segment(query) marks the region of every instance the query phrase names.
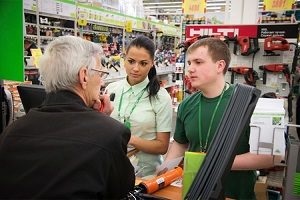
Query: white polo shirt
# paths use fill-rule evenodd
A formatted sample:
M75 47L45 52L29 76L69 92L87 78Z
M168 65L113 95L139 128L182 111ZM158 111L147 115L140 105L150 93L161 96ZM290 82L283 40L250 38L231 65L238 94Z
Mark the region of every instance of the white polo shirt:
M131 132L132 134L147 140L152 140L156 138L156 132L171 132L172 128L172 103L171 98L167 91L162 87L157 94L157 98L152 98L152 101L150 103L148 91L143 92L149 81L147 77L143 82L133 86L129 85L126 79L109 84L107 88L108 93L115 93L115 98L113 102L114 110L110 116L124 123L124 118L128 116L131 126ZM143 177L154 173L157 165L161 164L162 159L160 155L147 154L142 152L138 152L137 156L139 160L139 167L143 167ZM141 96L140 100L136 105L131 114L130 113L135 104L140 96ZM120 107L121 98L122 96L122 102Z

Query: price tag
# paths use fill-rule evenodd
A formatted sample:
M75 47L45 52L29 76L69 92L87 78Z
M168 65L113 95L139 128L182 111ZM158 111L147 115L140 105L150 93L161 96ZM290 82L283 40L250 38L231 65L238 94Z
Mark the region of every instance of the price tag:
M78 19L77 22L79 26L86 26L87 24L87 20L85 19Z
M132 21L129 20L125 22L125 30L126 32L130 32L131 34L132 30Z
M206 5L206 0L186 0L182 3L183 13L186 14L192 14L190 15L194 14L205 13Z
M79 26L86 26L87 25L87 21L88 13L84 11L79 11L78 14L78 18L77 22Z
M42 52L40 48L36 49L30 49L33 59L33 62L36 67L39 68L39 63L41 55L42 57Z
M265 11L272 11L287 10L291 10L294 2L296 1L292 0L264 0Z

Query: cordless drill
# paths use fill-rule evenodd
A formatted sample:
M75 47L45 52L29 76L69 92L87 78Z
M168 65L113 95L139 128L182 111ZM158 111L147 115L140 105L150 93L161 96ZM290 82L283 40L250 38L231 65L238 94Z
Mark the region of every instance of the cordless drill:
M238 74L243 75L247 85L256 86L256 80L258 80L258 75L256 71L251 68L243 66L241 67L236 67L228 68L228 71L231 71L231 82L233 85L235 77L235 74Z
M285 75L286 79L286 80L290 86L290 71L288 65L289 64L269 64L267 65L262 65L258 67L260 68L258 69L263 70L263 84L266 84L266 76L267 72L283 73Z
M258 38L251 38L247 36L237 36L235 37L230 39L230 41L235 41L234 46L233 52L236 56L238 51L238 45L240 48L240 54L243 56L248 56L252 54L254 54L260 50L258 42Z

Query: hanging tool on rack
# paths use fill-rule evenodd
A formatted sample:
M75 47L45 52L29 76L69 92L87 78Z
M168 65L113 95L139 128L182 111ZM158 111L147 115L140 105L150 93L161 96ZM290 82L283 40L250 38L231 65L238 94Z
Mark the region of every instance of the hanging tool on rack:
M120 61L121 57L120 54L118 54L117 50L114 54L109 57L109 69L112 68L114 68L117 73L121 67L120 66Z
M223 41L228 44L228 38L227 36L211 35L202 35L204 36L199 35L187 40L180 43L178 45L176 48L177 49L183 48L183 52L185 52L188 48L190 45L199 40L206 38L211 38L209 37L217 38Z
M188 40L182 42L177 45L176 49L181 49L182 47L184 52L185 52L191 44L192 44L200 39L202 39L202 36L198 35L200 36L196 36Z
M257 53L260 49L259 47L258 38L253 38L246 36L236 36L230 40L235 42L234 45L233 53L236 55L238 54L238 50L239 48L240 55L245 56L249 56L249 55Z
M235 74L239 74L244 76L244 79L246 83L247 84L255 87L256 85L256 81L259 79L258 74L253 68L242 66L240 67L234 67L228 68L228 72L229 70L231 73L231 84L233 84L235 79Z
M266 84L267 72L279 73L283 73L286 78L287 84L288 82L289 87L291 87L291 75L290 70L288 66L288 64L270 64L266 65L262 65L258 67L260 68L258 69L263 70L263 84ZM293 111L292 107L292 103L293 97L292 96L291 89L287 97L288 99L288 111L289 121L292 121Z
M279 56L280 54L273 52L276 50L282 51L286 51L290 50L290 45L286 39L282 37L278 36L271 36L273 37L269 37L265 38L264 43L264 49L265 53L264 56Z
M288 65L289 64L268 64L266 65L262 65L258 67L260 68L258 69L263 70L263 84L266 84L266 80L267 72L282 73L284 74L289 85L289 87L291 83L290 80L290 71Z

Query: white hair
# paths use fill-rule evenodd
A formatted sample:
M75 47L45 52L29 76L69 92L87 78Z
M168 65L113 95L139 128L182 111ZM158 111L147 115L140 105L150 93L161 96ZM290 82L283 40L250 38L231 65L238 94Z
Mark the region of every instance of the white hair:
M44 54L40 60L40 72L42 79L43 85L45 86L46 92L54 92L60 90L73 90L75 86L78 82L78 73L82 67L87 67L88 70L94 67L96 63L96 55L102 56L102 48L98 45L92 42L83 39L79 37L71 36L62 36L49 43Z

